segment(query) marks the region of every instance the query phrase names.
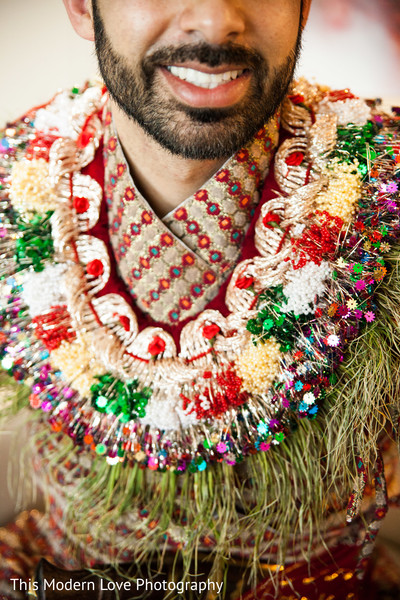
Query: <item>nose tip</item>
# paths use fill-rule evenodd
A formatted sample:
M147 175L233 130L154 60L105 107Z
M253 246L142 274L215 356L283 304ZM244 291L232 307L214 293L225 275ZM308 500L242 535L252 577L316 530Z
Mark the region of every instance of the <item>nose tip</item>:
M227 41L233 41L244 32L246 27L244 14L240 8L240 3L227 0L196 0L182 13L180 27L186 33L195 36L211 44L220 44Z

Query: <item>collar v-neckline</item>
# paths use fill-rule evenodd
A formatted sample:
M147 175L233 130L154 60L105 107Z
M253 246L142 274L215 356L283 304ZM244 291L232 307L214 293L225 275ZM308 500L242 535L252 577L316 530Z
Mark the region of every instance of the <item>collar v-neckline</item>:
M113 124L110 111L107 106L105 116L104 157L105 171L105 192L108 209L110 238L120 275L138 307L156 321L171 324L175 324L200 312L217 293L220 287L233 270L239 259L242 243L259 199L259 189L267 173L278 139L278 117L274 118L260 130L248 145L229 158L221 168L196 192L160 219L135 185Z

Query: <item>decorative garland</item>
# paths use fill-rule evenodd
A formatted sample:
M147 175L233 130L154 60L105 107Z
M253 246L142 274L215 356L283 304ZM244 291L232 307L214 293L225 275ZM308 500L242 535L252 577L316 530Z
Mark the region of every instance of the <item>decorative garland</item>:
M331 92L299 82L283 105L282 124L293 135L281 144L276 157L276 179L283 193L264 205L256 225L255 242L260 255L237 265L227 289L226 304L231 314L226 318L216 311L206 310L182 329L179 354L171 336L161 328L149 327L140 332L135 315L123 298L116 294L99 295L110 277L110 262L104 243L87 233L98 221L102 191L94 180L80 171L92 161L103 134L102 116L108 96L95 86L78 93L58 95L51 104L6 130L2 139L1 222L2 282L4 302L1 313L2 366L19 381L25 381L32 389L30 405L45 412L54 431L64 430L76 443L106 457L109 464L138 462L152 470L202 471L213 461L234 465L253 452L266 452L286 439L300 419L314 419L327 392L333 387L347 343L359 335L362 326L375 320L374 289L387 274L383 255L389 251L399 231L398 184L400 171L400 143L394 121L371 115L370 107L347 92Z

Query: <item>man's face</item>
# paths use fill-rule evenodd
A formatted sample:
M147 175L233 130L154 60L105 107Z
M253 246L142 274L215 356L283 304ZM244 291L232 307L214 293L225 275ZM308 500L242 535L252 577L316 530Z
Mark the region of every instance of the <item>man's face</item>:
M174 154L193 159L215 159L229 156L245 144L276 111L290 83L300 47L301 0L111 0L92 0L96 47L101 73L113 99L128 116L133 119L162 146Z

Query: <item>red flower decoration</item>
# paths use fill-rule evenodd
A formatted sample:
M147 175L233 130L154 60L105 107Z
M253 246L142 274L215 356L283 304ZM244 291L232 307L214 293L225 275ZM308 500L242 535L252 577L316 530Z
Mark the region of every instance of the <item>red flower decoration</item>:
M285 163L289 166L300 166L304 159L305 154L299 151L297 151L292 153L285 159Z
M265 128L263 127L255 134L255 138L259 140L264 138L266 134L265 132Z
M259 175L258 165L255 161L248 163L248 169L247 171L250 176L253 176L258 177Z
M231 228L232 226L232 222L231 218L226 216L227 217L220 217L219 221L219 225L220 229L225 230L227 230Z
M230 195L236 196L241 194L242 187L240 182L236 181L235 181L228 183L228 191Z
M126 169L126 166L123 164L118 164L117 167L117 174L120 178L123 175Z
M174 279L174 278L178 278L181 277L182 273L182 268L179 266L172 266L169 270L170 277Z
M195 234L199 232L199 225L196 221L192 220L193 221L188 221L186 225L186 229L187 233L191 234Z
M158 336L157 336L153 338L148 347L148 351L152 356L156 356L160 354L165 351L166 345L166 344L164 340Z
M173 244L173 239L171 235L167 233L165 233L161 235L160 240L162 245L165 246L172 246Z
M190 290L192 295L197 298L202 296L204 292L204 291L201 285L197 284L193 284L195 285L192 285Z
M180 207L182 208L179 208L175 211L174 216L177 220L186 220L188 216L186 209L184 207Z
M332 260L335 255L339 235L343 226L343 221L338 217L332 216L326 211L316 211L315 214L318 220L305 230L301 238L296 240L292 240L293 252L298 255L298 261L296 264L292 258L292 263L295 270L302 268L307 262L311 261L320 266L323 258L327 256Z
M125 189L124 198L126 201L131 201L135 199L135 191L133 188L129 187L128 187Z
M220 214L220 207L214 202L209 202L207 205L207 213L212 216L216 216Z
M170 281L167 279L163 278L159 280L160 287L162 290L169 289L170 287Z
M264 143L264 151L268 152L272 145L272 140L269 136L265 138Z
M140 235L141 229L141 225L136 223L132 223L130 227L131 233L132 235L137 236L135 235Z
M240 289L247 289L252 286L254 282L254 278L250 277L242 277L238 279L236 283L236 287Z
M131 327L130 324L130 320L127 316L123 315L117 315L120 322L125 331L129 332Z
M305 100L303 95L299 94L294 94L296 95L290 95L289 98L291 100L293 104L297 105L299 104L303 104Z
M78 214L82 214L86 212L89 208L90 204L88 199L83 197L75 197L73 203L74 208Z
M216 278L215 274L211 271L207 271L203 276L203 280L204 284L209 285L213 284L216 280Z
M150 246L149 250L149 254L150 258L159 258L160 254L161 254L160 249L159 247L155 246Z
M263 220L263 224L266 228L270 229L278 227L281 221L281 220L280 216L274 213L270 212L269 212L264 216Z
M243 195L240 199L239 204L241 208L246 208L251 203L252 199L250 195Z
M356 221L354 224L355 229L358 231L363 231L365 228L365 226L363 222L361 221Z
M180 308L184 310L188 310L191 308L192 304L192 300L188 296L184 297L179 300L179 304Z
M148 225L152 223L153 221L153 217L151 213L147 211L143 211L141 216L142 222L143 224Z
M49 152L53 144L58 138L52 135L40 135L42 136L37 136L31 141L27 147L26 157L28 160L37 159L43 159L49 162Z
M333 102L342 101L348 99L354 99L355 97L348 89L344 89L342 90L336 90L329 92L328 96L330 101Z
M209 257L211 262L213 263L217 263L221 261L222 259L222 253L216 250L214 250L210 252Z
M241 149L236 155L235 157L238 162L240 163L245 162L249 160L249 151L246 149Z
M219 326L215 324L210 324L212 325L205 325L203 328L202 333L203 337L207 339L207 340L211 340L220 332L220 328Z
M32 322L35 326L35 336L40 339L46 348L51 351L57 349L64 340L70 343L76 338L76 335L72 328L71 318L65 305L52 307L51 312L49 312L44 315L40 315L33 318Z
M228 169L221 169L215 176L215 178L220 182L225 182L229 181L230 175L230 173Z
M198 239L198 246L201 248L208 248L210 245L210 238L206 235L201 235Z
M239 406L248 401L248 394L239 392L242 386L242 381L230 367L227 371L222 373L217 376L217 382L219 391L211 395L208 389L204 390L202 394L197 394L194 398L195 410L197 418L201 418L213 416L217 417L223 414L233 406ZM208 402L209 408L203 408L204 395Z
M200 201L204 201L208 200L208 191L203 189L196 192L194 196L196 200Z
M131 246L131 239L129 235L125 233L122 237L123 242L127 248Z
M142 267L146 269L150 269L150 263L149 259L148 259L144 257L140 257L139 262Z
M87 264L86 270L88 274L94 277L98 277L104 273L104 266L101 260L97 259L94 259Z
M115 150L117 146L117 138L115 137L111 137L109 140L108 144L108 148L111 152L115 151Z
M195 260L193 256L189 253L185 253L182 258L182 265L187 266L191 266L194 264Z

